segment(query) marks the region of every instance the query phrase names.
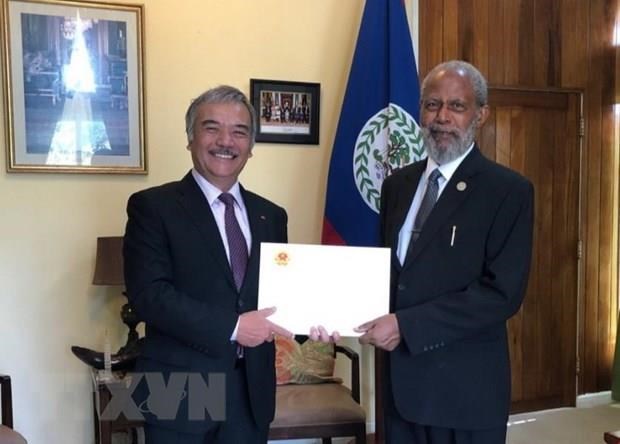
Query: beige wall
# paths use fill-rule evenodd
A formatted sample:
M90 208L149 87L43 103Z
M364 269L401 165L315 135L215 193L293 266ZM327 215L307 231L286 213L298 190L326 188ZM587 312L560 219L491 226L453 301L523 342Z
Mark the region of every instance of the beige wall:
M15 426L33 443L87 444L93 442L89 370L70 353L70 345L76 344L102 350L106 328L111 338L113 351L124 342L124 330L118 319L118 309L124 301L119 289L91 286L96 237L123 233L126 199L133 191L179 178L190 168L190 158L185 146L183 115L190 98L208 87L227 82L248 92L250 77L321 82L321 133L319 146L258 144L241 178L244 185L286 207L290 215L289 236L291 242L314 243L319 242L328 162L364 1L360 0L179 0L145 0L146 91L149 170L148 176L5 173L5 159L0 160L0 370L13 376ZM364 397L368 408L371 353L364 353ZM4 152L5 128L1 125L0 144Z

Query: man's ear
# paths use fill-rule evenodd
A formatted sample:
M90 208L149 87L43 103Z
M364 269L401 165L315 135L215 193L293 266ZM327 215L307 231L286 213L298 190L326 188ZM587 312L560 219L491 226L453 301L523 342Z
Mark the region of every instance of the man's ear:
M482 127L488 118L490 114L490 109L488 105L483 105L483 106L479 108L478 112L477 123L477 128L478 128Z

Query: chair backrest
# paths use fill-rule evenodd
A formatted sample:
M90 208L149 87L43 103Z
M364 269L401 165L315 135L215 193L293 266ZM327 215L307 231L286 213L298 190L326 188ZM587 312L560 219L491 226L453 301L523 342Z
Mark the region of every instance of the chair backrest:
M11 428L13 428L12 395L11 384L11 380L9 376L5 375L0 375L0 398L1 420L1 424Z
M0 436L0 444L27 444L27 442L21 434L13 430L12 392L11 391L11 380L9 376L5 375L0 375L0 407L1 411Z
M331 443L331 437L345 437L354 436L356 444L366 444L365 413L360 404L359 355L346 346L330 346L331 353L321 350L321 343L309 343L309 349L302 344L299 349L291 340L285 341L276 339L276 348L287 352L276 353L276 368L279 380L288 378L280 378L280 373L287 377L293 372L293 384L278 385L276 392L276 408L275 417L270 426L269 440L316 438L321 438L323 443ZM351 375L351 390L338 383L328 381L338 378L332 378L333 366L328 376L322 371L330 366L316 363L326 356L333 359L337 351L350 359ZM323 383L314 383L315 379L323 380ZM293 359L286 362L287 355ZM323 357L316 356L322 353Z

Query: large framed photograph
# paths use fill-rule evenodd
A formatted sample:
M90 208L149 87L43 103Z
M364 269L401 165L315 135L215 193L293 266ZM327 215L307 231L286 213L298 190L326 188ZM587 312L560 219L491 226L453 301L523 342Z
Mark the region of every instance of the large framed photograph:
M143 56L143 5L69 0L0 0L2 4L2 56L7 143L7 171L12 172L126 173L143 174L147 173L146 156Z
M301 144L319 144L320 83L311 83L275 80L250 79L251 100L258 114L258 128L256 136L256 142L294 143Z

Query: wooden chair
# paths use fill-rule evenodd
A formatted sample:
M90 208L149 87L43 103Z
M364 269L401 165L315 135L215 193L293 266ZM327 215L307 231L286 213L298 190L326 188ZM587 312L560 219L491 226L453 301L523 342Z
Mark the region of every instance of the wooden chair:
M17 432L13 430L12 394L10 377L5 375L0 375L0 405L1 413L0 436L0 444L26 444L26 440Z
M341 353L351 361L351 390L339 383L327 383L278 386L276 390L276 411L274 420L271 424L269 434L269 440L321 438L323 444L331 444L331 437L345 437L354 436L356 444L366 444L366 420L365 413L360 404L360 385L359 358L358 354L348 347L336 345L333 353Z

